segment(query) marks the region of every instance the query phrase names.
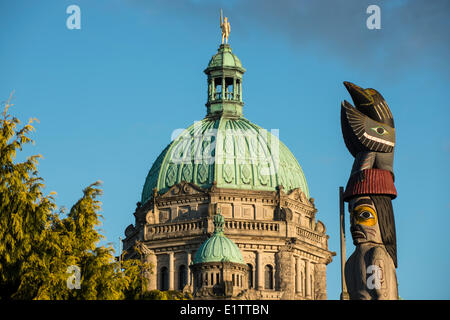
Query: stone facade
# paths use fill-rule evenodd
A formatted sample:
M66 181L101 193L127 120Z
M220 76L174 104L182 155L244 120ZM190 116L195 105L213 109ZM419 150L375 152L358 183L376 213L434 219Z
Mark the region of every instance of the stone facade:
M229 262L209 262L207 263L203 263L191 265L192 276L192 282L189 286L189 289L192 290L193 296L198 299L238 299L248 292L248 267L244 264Z
M142 206L139 202L134 214L136 223L127 227L125 232L126 238L122 243L128 259L135 256L133 249L136 243L140 243L145 258L153 265L153 273L148 274L149 289L169 290L187 290L194 292L194 278L190 268L192 259L200 245L214 232L213 217L218 207L225 219L224 234L240 248L247 268L243 275L244 269L240 268L243 278L241 293L234 292L229 298L242 299L326 299L326 265L331 262L335 253L328 250L328 238L324 224L320 221L316 221L316 210L313 199L308 199L299 187L286 194L281 186L275 191L258 191L222 188L217 188L215 184L210 188L204 189L193 184L181 181L163 194L154 193L153 197ZM215 277L210 287L214 286Z

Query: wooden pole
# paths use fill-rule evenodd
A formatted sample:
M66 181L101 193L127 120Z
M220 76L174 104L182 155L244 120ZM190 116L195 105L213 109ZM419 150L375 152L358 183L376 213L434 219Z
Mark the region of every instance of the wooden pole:
M341 185L339 188L339 195L340 217L340 243L341 265L341 291L340 300L349 300L345 278L345 264L346 260L345 243L345 209L343 197L343 188Z

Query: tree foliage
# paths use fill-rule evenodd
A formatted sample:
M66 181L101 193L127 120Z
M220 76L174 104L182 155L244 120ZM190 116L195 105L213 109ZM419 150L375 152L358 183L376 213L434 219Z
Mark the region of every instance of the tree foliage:
M145 282L142 276L143 272L149 272L150 265L140 260L126 260L119 265L112 247L98 246L103 236L96 230L100 223L101 204L97 198L102 194L99 181L84 188L82 198L76 202L67 214L62 210L57 211L54 197L56 193L43 194L44 184L37 170L39 155L30 156L23 162L15 163L16 155L27 144L32 143L30 135L34 130L33 123L36 119L31 119L26 125L20 128L20 121L7 113L11 104L10 99L6 104L0 120L0 299L131 299L140 298L145 290ZM80 289L69 289L68 278L72 275L67 272L69 266L78 266L80 270Z
M180 291L172 290L165 291L155 290L150 290L152 291L147 291L141 294L139 298L146 300L192 300L193 298L192 294L188 292L184 293Z

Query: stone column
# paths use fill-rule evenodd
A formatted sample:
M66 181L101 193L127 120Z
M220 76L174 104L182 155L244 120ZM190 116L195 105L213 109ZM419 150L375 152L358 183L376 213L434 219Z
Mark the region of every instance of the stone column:
M255 271L256 277L256 289L259 290L263 290L264 288L264 267L262 261L262 252L263 251L259 250L257 251L256 252L256 273Z
M295 285L296 283L295 290L297 294L301 293L301 280L302 282L301 275L301 266L300 261L301 261L300 257L296 256L295 258L296 268L296 280Z
M168 271L169 279L169 290L174 290L174 277L175 273L174 266L174 254L173 252L169 252L169 273Z
M192 281L191 280L191 272L189 267L191 262L191 253L192 252L188 251L186 253L186 258L187 258L186 262L187 276L187 285L190 286L191 286Z
M208 79L208 101L211 101L212 99L212 80Z
M314 285L316 289L315 290L317 293L315 299L322 300L326 300L327 298L326 285L326 264L322 263L319 263L314 266Z
M305 294L306 298L312 299L311 298L311 290L310 273L310 262L311 261L307 260L305 262L305 292L306 290Z
M225 78L222 77L222 91L221 89L222 93L222 100L226 99L225 98L225 92L226 94L225 89Z
M282 295L281 299L285 299L289 300L293 298L295 291L295 281L294 272L295 274L294 265L294 258L290 249L285 248L281 248L275 255L276 259L276 272L275 270L276 278L276 284L275 288L282 291Z
M303 296L305 296L306 292L305 283L305 262L303 259L299 259L300 267L300 276L299 274L300 282L300 294Z
M231 99L236 100L236 95L237 97L236 90L236 79L237 78L233 77L233 98Z
M316 299L315 293L315 289L314 276L315 264L311 262L309 267L310 269L310 280L309 280L311 284L311 290L310 288L311 294L311 299Z
M149 281L148 286L148 290L156 290L157 288L157 273L158 269L157 262L157 256L153 253L151 253L145 257L147 261L150 265L153 270L153 272L148 274L150 275L148 277Z
M240 101L242 102L243 101L242 98L242 80L241 78L239 85L239 91Z
M153 250L149 249L145 244L141 243L139 246L143 254L143 258L148 265L149 263L150 270L145 271L144 273L144 277L146 280L147 290L153 290L157 289L157 270L158 272L157 257Z

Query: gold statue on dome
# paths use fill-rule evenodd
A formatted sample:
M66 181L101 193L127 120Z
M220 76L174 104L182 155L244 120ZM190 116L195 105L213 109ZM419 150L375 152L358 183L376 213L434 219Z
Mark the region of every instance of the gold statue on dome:
M220 25L220 26L222 34L222 44L224 44L224 39L228 45L228 39L231 29L230 24L228 21L227 17L226 16L223 20L223 13L221 8Z

